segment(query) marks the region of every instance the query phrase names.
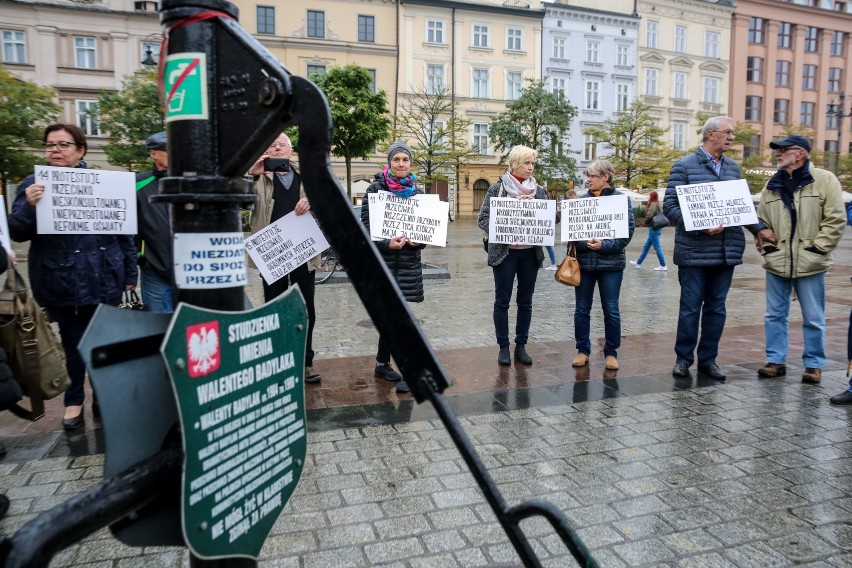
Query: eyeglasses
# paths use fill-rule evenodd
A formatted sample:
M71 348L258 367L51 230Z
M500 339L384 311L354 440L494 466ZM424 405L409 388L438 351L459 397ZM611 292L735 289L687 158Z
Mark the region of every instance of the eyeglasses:
M727 136L731 136L735 135L735 131L730 129L725 129L727 130L714 130L714 132L720 132L726 135Z
M590 178L595 177L605 177L604 174L597 174L591 173L587 171L588 172L585 172L586 177Z
M73 142L61 141L56 143L48 142L43 143L44 148L47 150L52 150L56 149L65 150L73 146L77 146L77 144Z
M291 143L277 142L273 142L269 147L270 149L277 148L287 148L291 147Z
M791 150L802 150L802 148L793 146L787 146L789 147L785 147L776 149L776 153L781 154Z

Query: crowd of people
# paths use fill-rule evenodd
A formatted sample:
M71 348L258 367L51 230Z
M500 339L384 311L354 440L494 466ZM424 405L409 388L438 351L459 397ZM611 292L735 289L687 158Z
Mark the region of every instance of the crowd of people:
M675 187L683 185L741 179L740 167L727 155L735 135L732 118L721 116L709 119L703 127L701 146L672 166L663 201L652 191L644 219L650 230L640 256L630 263L639 269L653 246L662 272L668 269L659 239L662 229L650 227L651 220L662 212L675 231L673 262L677 265L680 294L673 377L687 377L694 362L700 375L722 381L727 377L717 361L719 343L726 321L726 301L736 265L741 264L746 241L744 229L753 235L766 271L765 364L757 373L766 380L787 375L789 311L794 296L802 310L804 342L802 383L819 384L825 359L825 275L847 222L852 224L852 208L844 212L840 183L835 175L811 164L809 140L796 135L769 144L776 154L778 170L761 191L756 225L686 230ZM76 346L99 304L119 305L123 291L134 289L140 276L143 301L152 311L169 312L173 310L172 255L168 241L169 219L166 205L148 202L169 165L166 133L155 133L146 142L153 169L137 175L138 236L115 235L50 235L37 233L35 207L46 190L31 174L19 185L8 220L11 239L30 242L28 261L33 295L59 327L72 386L65 393L64 429L79 429L83 421L85 367ZM577 353L571 363L575 367L587 366L591 355L590 320L595 287L600 297L605 329L605 369L617 370L621 331L619 299L626 262L625 250L636 229L630 199L626 199L629 236L622 238L593 238L575 243L582 278L575 290L574 331ZM537 275L545 257L541 246L486 242L487 260L494 277L493 319L500 366L534 364L527 350ZM311 209L298 172L286 165L294 150L290 139L282 132L250 169L257 198L250 229L255 233L289 213L308 214ZM507 155L507 171L488 190L478 217L478 227L488 231L491 197L523 200L548 198L546 191L533 177L537 151L517 145ZM424 301L421 251L425 245L400 236L373 242L408 302ZM298 285L307 304L309 322L305 363L305 383L317 383L322 379L313 366L312 336L316 321L314 282L319 255L272 284L263 283L265 302ZM387 166L377 173L367 192L388 191L402 198L421 193L412 170L413 151L399 140L389 145ZM54 123L45 129L43 141L48 166L86 168L87 137L78 126ZM588 192L580 197L604 197L621 194L615 187L615 170L608 160L596 160L587 167ZM387 343L379 337L374 377L393 382L398 393L411 390L404 377L393 368ZM513 342L509 333L509 307L515 287L517 310ZM847 390L830 398L833 404L852 404L852 380ZM369 209L363 206L360 217L369 231ZM557 267L552 251L548 268Z

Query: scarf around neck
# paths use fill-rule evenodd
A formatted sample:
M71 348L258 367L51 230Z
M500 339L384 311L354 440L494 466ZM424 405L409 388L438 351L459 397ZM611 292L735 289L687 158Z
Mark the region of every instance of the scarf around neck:
M517 198L521 195L526 195L535 194L537 187L536 181L532 176L521 182L510 173L507 171L501 178L502 183L505 190L508 195L514 198Z
M404 178L396 178L390 171L389 166L386 166L382 172L385 181L389 191L401 197L410 197L414 195L416 190L415 184L416 180L416 174L410 173Z

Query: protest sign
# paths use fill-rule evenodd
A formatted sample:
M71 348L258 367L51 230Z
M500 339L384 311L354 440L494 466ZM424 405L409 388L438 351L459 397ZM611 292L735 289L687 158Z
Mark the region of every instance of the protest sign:
M405 236L413 242L438 246L446 246L449 203L440 200L436 194L421 194L408 198L396 196L390 192L381 190L367 195L369 211L371 237L375 240L389 239L395 236Z
M747 182L743 179L735 180L676 186L676 191L686 230L702 230L722 226L737 226L748 225L757 223L757 216Z
M602 197L592 197L573 199L566 199L561 202L561 238L563 242L597 239L629 238L628 196L622 194Z
M43 198L36 204L37 234L118 234L135 235L137 231L137 220L135 186L135 175L131 172L35 166L35 182L45 186Z
M503 198L491 197L490 201L489 232L489 242L505 244L522 244L546 246L554 246L555 238L555 224L556 202L552 200Z
M297 215L292 211L245 240L245 248L259 270L265 282L270 285L328 248L329 244L313 217L309 214Z

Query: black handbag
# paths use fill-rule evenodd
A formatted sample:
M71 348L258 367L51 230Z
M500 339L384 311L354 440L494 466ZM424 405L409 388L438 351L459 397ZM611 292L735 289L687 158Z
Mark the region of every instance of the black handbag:
M135 290L125 290L123 294L123 302L117 307L124 309L139 311L143 311L146 309Z
M662 211L653 216L650 222L650 227L657 229L665 227L669 225L668 219Z

